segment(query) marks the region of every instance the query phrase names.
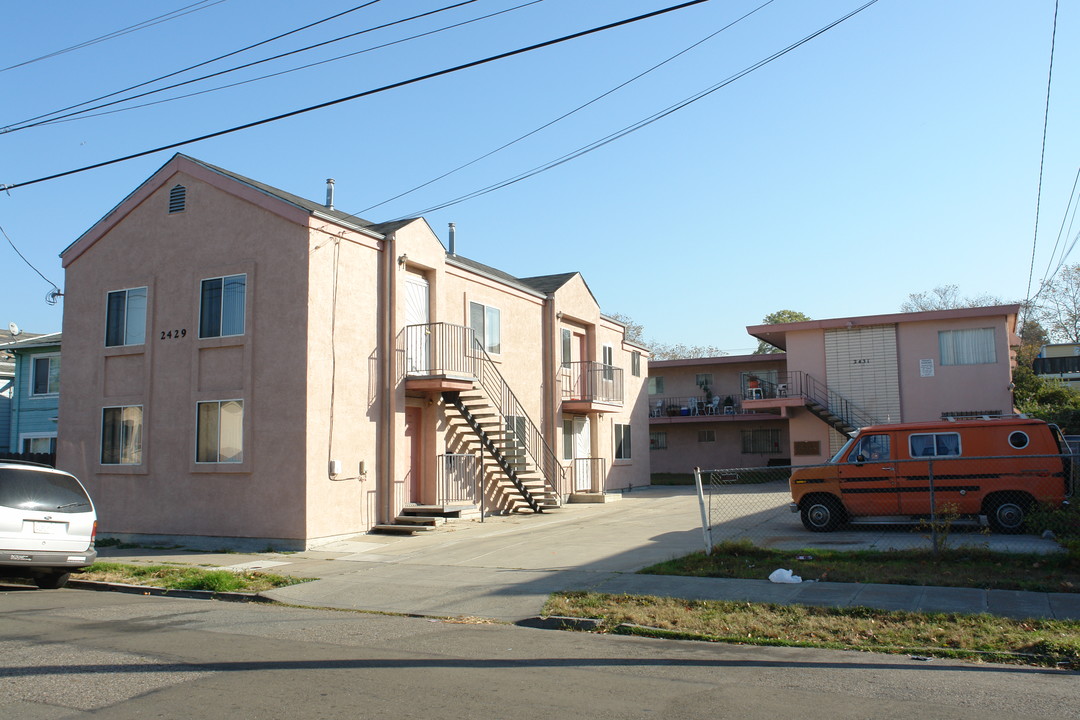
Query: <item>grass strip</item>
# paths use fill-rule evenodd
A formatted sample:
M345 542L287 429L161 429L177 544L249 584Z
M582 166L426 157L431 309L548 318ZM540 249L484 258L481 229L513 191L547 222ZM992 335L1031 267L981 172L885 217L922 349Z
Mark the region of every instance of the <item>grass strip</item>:
M553 593L545 606L543 614L600 619L599 632L617 632L739 644L841 649L957 658L969 660L1054 667L1080 667L1080 622L1053 620L1015 620L982 614L931 614L861 608L833 608L724 601L691 601L667 597L616 595L586 592Z
M842 551L819 549L781 550L757 547L746 541L728 541L716 545L710 555L699 552L648 567L638 572L646 574L731 578L762 579L778 568L790 569L805 580L958 587L1046 592L1080 592L1080 558L1071 553L1043 554L1019 554L995 552L980 548L958 548L945 550L935 556L930 550Z
M299 578L256 571L235 571L219 569L208 569L183 565L144 565L97 562L75 577L84 580L119 583L182 590L204 590L218 592L258 592L308 581L310 578Z

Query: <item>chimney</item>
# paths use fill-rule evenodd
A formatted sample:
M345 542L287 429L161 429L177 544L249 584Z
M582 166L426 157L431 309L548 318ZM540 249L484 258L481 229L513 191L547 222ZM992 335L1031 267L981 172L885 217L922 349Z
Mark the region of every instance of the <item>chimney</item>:
M449 256L456 256L456 232L455 223L451 222L449 224Z
M325 206L329 209L334 209L334 179L331 178L326 180L326 197Z

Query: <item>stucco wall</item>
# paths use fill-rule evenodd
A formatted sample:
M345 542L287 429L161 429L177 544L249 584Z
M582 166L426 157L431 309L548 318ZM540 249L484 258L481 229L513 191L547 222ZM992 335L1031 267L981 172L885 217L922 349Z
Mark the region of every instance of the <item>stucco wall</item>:
M305 355L297 350L306 332L307 236L305 228L194 177L182 174L168 178L148 196L131 198L110 220L121 219L87 248L85 243L67 258L59 465L85 480L99 508L100 532L283 538L304 538L306 503L304 488ZM195 463L196 402L215 399L241 399L244 403L244 462L207 465ZM198 338L200 280L238 273L247 273L245 334L235 338ZM140 404L144 407L142 464L104 467L100 462L102 407ZM146 342L137 346L104 348L107 292L142 286L148 287ZM187 210L168 215L169 189L179 182L187 188Z

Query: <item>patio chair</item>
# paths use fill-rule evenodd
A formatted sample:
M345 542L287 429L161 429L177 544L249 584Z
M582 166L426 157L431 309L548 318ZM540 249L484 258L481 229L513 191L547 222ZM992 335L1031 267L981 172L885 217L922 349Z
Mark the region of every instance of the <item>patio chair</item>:
M706 406L706 410L707 414L712 415L716 415L720 414L720 400L719 396L714 396L711 402Z

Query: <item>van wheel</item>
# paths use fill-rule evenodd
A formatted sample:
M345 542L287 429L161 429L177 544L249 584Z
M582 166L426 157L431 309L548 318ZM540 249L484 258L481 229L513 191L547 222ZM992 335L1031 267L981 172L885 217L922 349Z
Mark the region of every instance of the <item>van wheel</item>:
M37 576L34 580L36 586L40 589L60 589L67 583L70 577L70 573L65 572Z
M987 516L988 524L993 532L1004 534L1018 534L1022 532L1028 511L1029 505L1020 501L1005 499L999 499L991 503L988 509Z
M805 528L814 532L828 532L837 528L842 521L843 517L842 507L836 499L829 496L818 496L805 501L801 508L801 519Z

